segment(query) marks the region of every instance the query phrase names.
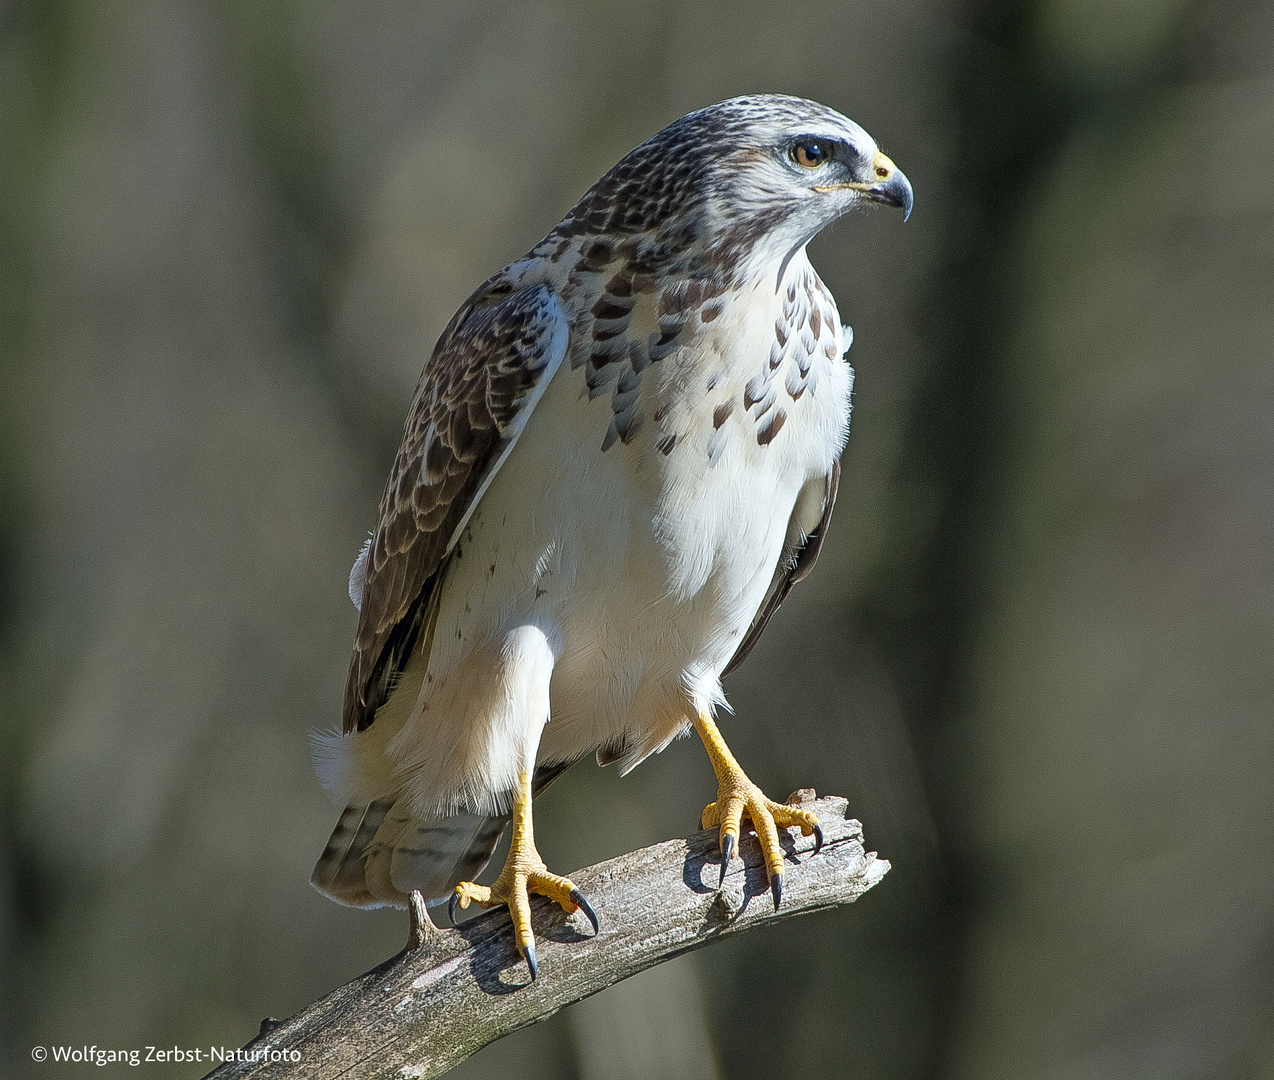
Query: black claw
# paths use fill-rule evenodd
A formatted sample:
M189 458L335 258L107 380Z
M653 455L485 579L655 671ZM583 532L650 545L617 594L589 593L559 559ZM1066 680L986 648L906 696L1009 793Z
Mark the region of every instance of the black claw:
M448 916L453 925L457 924L457 915L460 896L459 893L453 891L448 903Z
M577 905L585 914L592 926L595 935L599 933L599 923L597 915L591 905L579 890L578 888L573 888L569 894L571 901Z
M527 962L530 973L531 981L534 982L538 975L538 963L535 945L533 942L526 946L523 955Z
M721 857L720 872L719 889L723 886L728 867L735 850L735 838L733 834L727 834L721 839L720 846Z
M772 874L770 882L775 911L779 911L782 896L783 884L783 876L781 872Z
M817 855L820 851L824 843L824 835L820 824L814 824L814 834L815 842L812 854Z

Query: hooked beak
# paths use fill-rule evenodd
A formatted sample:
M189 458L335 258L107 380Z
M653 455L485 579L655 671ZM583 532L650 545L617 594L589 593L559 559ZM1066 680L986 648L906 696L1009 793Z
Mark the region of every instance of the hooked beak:
M874 158L873 166L877 181L872 184L863 186L868 200L900 208L904 211L904 222L910 215L913 204L913 193L911 185L904 173L884 154L877 152Z
M873 161L874 180L865 182L855 182L815 187L814 191L823 192L847 189L859 191L870 201L900 208L904 211L904 222L909 217L913 203L913 192L910 183L903 172L884 153L876 152Z

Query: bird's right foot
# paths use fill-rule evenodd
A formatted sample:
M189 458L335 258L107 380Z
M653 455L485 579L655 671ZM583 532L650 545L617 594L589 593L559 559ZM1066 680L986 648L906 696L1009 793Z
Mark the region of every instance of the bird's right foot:
M550 873L535 847L531 819L531 781L528 773L522 776L513 816L513 839L501 874L490 887L467 882L458 884L449 901L448 912L454 924L458 910L467 909L472 902L485 909L507 903L513 924L515 945L528 964L532 981L538 976L538 966L534 934L531 926L529 896L534 893L546 896L558 904L569 914L582 909L597 934L600 924L592 907L577 887L568 878Z

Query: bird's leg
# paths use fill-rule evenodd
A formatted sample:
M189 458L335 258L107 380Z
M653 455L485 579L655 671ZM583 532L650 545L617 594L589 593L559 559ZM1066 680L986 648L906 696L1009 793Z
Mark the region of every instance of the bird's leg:
M569 914L582 909L597 933L599 921L590 905L570 879L549 873L535 846L532 819L532 776L528 770L520 774L512 818L513 833L509 852L500 875L490 887L464 882L457 885L449 903L449 912L454 923L457 908L466 909L471 902L485 908L507 903L513 923L516 948L527 960L532 980L536 979L538 968L534 935L531 927L529 893L544 895L557 903Z
M747 776L730 751L713 719L704 712L695 720L695 727L704 744L718 780L718 799L705 807L702 816L702 828L719 827L719 846L721 854L721 880L723 884L729 862L736 849L743 814L749 818L761 844L776 912L781 902L783 879L783 855L779 842L778 829L797 825L805 835L815 834L815 855L822 846L822 831L816 816L807 810L770 800Z

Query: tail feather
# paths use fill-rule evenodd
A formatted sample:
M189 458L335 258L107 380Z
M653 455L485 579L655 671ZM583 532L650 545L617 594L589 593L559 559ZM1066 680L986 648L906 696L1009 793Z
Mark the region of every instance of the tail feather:
M356 907L406 906L408 893L417 888L430 901L444 899L461 880L472 880L486 866L509 820L508 816L489 816L461 813L443 818L416 819L401 804L377 801L364 806L351 805L344 810L310 878L313 886L337 902Z
M473 881L488 864L510 819L509 815L483 815L461 811L447 816L415 817L404 801L379 800L363 805L352 804L344 809L312 873L311 884L330 898L348 906L368 908L387 906L406 907L409 893L417 888L430 903L446 899L460 881ZM533 796L537 796L573 762L539 766L533 781Z
M405 830L394 849L390 863L390 876L394 883L410 883L410 887L419 888L427 899L435 900L447 897L459 882L473 880L485 869L510 819L507 815L486 817L472 814L459 814L448 818L424 823L415 822Z
M341 903L360 907L379 906L377 899L366 889L364 869L361 856L371 843L393 804L379 801L363 806L348 805L342 813L312 873L311 882L318 889Z

